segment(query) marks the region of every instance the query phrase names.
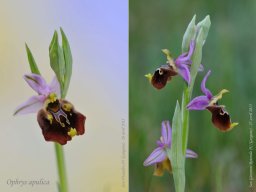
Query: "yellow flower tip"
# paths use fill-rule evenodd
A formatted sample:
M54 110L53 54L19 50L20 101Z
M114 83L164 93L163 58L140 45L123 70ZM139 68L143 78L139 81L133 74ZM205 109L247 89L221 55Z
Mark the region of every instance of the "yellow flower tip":
M77 134L77 132L75 128L71 128L69 132L68 133L69 136L72 137L76 136Z
M167 49L162 49L162 52L167 56L171 56L171 54L169 50Z
M227 132L231 131L234 127L238 125L240 123L235 122L233 124L232 122L229 128L225 130L220 130L223 132Z
M167 57L167 59L169 63L173 63L173 58L172 60L171 52L167 49L162 49L162 51Z
M220 91L221 94L228 93L230 91L226 89L224 89Z
M151 82L153 75L150 73L146 74L145 76L149 81L150 82Z
M230 127L233 128L238 125L240 124L236 122L235 122L233 123L232 123Z
M48 97L50 103L51 102L52 103L56 101L57 99L57 95L54 93L50 93Z

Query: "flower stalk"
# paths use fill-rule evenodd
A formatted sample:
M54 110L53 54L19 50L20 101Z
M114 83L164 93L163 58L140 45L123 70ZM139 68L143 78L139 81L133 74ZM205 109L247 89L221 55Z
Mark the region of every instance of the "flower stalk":
M200 67L202 56L202 48L208 34L210 26L210 20L209 16L205 16L207 17L195 26L195 22L196 16L194 16L188 26L183 38L182 47L182 53L189 51L189 45L192 40L195 41L195 48L191 60L192 62L190 70L191 79L190 83L185 85L183 92L181 108L178 101L177 102L173 118L173 133L172 137L173 145L172 150L168 151L168 155L171 160L172 164L172 169L174 181L176 192L185 192L185 156L187 147L189 131L189 112L186 106L189 104L193 90L194 84L198 71Z
M55 142L55 150L57 163L58 169L59 180L58 185L59 192L68 192L68 186L66 170L65 164L64 153L62 145L59 144Z
M56 76L60 85L60 91L61 99L65 99L69 85L70 80L72 72L72 57L70 47L66 36L62 29L59 30L61 30L62 42L62 46L59 45L57 32L55 30L49 49L49 54L51 67L55 73ZM59 178L58 187L58 191L61 192L68 192L68 186L66 170L65 163L64 153L63 146L56 142L53 144L55 145L55 149L57 165ZM32 53L27 45L26 44L26 49L31 72L35 74L41 75L39 70L32 54Z

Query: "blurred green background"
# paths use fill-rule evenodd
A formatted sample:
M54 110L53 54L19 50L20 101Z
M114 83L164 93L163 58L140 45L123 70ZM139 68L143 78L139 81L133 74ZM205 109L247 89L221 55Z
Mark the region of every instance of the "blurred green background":
M201 95L200 84L203 77L210 68L212 73L206 85L216 95L223 87L231 91L224 96L220 103L226 105L227 109L231 115L233 121L239 122L239 126L227 133L220 132L211 124L211 114L207 111L191 111L190 116L190 130L188 146L199 154L199 159L190 159L186 161L186 191L206 192L211 191L238 192L249 191L249 155L248 151L249 133L249 103L256 111L256 94L255 90L256 84L255 74L256 70L256 56L255 52L256 40L256 1L221 0L209 1L199 0L195 1L183 0L130 0L129 5L130 29L129 42L129 112L130 142L129 147L130 191L135 192L149 191L154 192L161 192L174 191L173 177L166 173L163 177L151 176L155 167L144 167L143 162L156 146L156 140L160 138L161 120L172 120L176 99L180 100L183 87L183 80L177 76L162 90L158 91L152 87L144 75L149 72L153 73L158 66L166 61L165 56L161 53L161 49L166 48L170 49L174 58L180 54L182 38L186 28L193 15L197 14L197 22L202 19L209 13L212 24L203 51L203 63L206 70L198 75L194 90L193 97ZM253 122L256 126L256 113L253 112ZM255 165L252 170L256 173ZM256 144L254 139L254 150Z

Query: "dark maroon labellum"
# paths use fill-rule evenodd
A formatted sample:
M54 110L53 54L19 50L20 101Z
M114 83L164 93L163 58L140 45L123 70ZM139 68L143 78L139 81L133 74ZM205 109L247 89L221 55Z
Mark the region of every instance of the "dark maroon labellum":
M84 126L86 117L82 114L76 111L71 103L66 100L61 99L57 99L53 102L50 102L42 109L38 112L37 119L40 126L42 130L42 134L43 134L46 141L50 141L57 142L62 145L66 144L67 142L71 140L73 136L78 135L83 135L85 131L85 127Z
M155 71L153 77L152 75L152 79L151 82L154 87L158 89L162 89L167 83L167 82L171 80L172 76L174 76L178 74L174 69L173 67L168 64L165 64L160 67Z
M212 114L212 121L215 126L222 131L225 131L223 132L230 130L232 128L231 125L231 120L230 116L227 111L224 110L224 108L218 105L214 105L212 106L208 106L207 108Z

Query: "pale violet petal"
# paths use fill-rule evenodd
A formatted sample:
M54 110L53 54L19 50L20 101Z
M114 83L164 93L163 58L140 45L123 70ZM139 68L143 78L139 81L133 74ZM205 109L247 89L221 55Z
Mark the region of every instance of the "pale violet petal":
M47 84L43 77L41 75L30 73L32 74L25 74L24 77L25 80L33 90L34 90L40 95L48 95L50 92L50 88Z
M157 140L156 144L158 145L156 146L163 148L164 146L164 145L161 140Z
M198 157L197 153L196 153L193 151L189 149L187 149L186 152L186 158L197 158Z
M50 92L56 93L59 98L61 95L60 85L58 79L57 81L56 75L52 80L51 84L50 85Z
M201 89L204 94L209 98L207 99L211 99L213 95L212 94L210 90L206 88L206 82L208 78L211 73L211 70L209 70L205 76L201 83Z
M168 121L163 121L162 124L162 131L161 131L163 142L164 145L168 145L169 148L171 144L171 137L172 137L171 133L171 129L170 122Z
M188 109L191 110L202 110L207 109L205 108L209 105L210 101L207 96L203 96L205 95L196 97L191 101L190 102L187 106Z
M164 149L159 147L155 149L144 162L143 165L146 166L152 165L156 163L162 162L166 157L166 153Z
M193 40L191 40L190 45L189 51L187 57L190 59L193 54L195 47L195 41Z
M191 80L189 68L187 65L180 65L178 68L178 72L188 84L190 84L190 80Z
M18 115L31 113L35 113L39 111L43 106L45 98L45 96L41 95L35 95L37 96L33 96L28 99L28 100L17 107L14 113L14 115Z

